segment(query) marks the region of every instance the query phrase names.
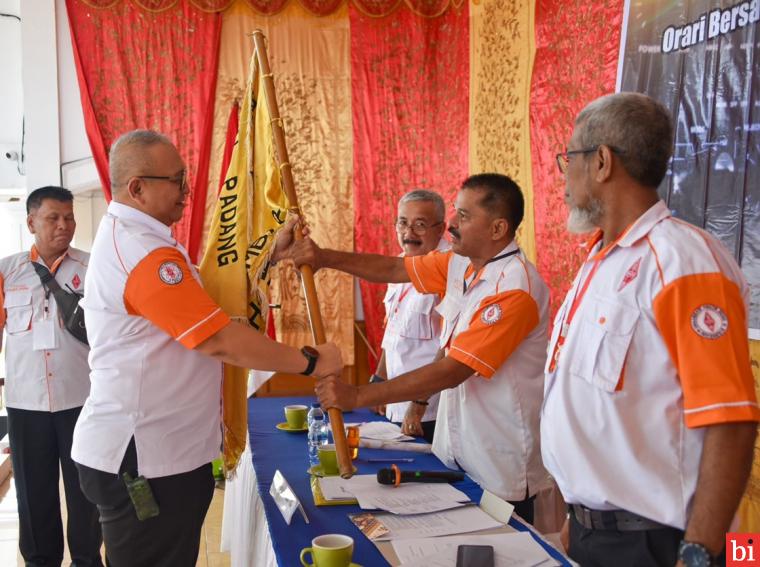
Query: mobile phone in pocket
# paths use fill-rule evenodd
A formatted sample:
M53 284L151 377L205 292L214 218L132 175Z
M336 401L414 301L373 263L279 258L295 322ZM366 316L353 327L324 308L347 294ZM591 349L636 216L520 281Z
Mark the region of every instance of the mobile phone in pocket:
M148 481L145 477L141 476L134 478L127 472L124 472L122 476L137 516L140 522L159 515L159 507L155 499Z

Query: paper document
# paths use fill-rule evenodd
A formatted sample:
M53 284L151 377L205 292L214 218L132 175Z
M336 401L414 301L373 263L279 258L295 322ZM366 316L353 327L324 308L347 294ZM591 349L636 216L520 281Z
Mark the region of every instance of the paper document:
M324 498L328 500L338 500L355 497L362 509L381 509L397 514L417 514L440 511L458 507L469 501L469 497L462 492L447 483L406 483L397 487L379 484L376 479L376 475L358 475L348 479L337 477L328 477L321 479L320 484Z
M397 515L386 513L373 514L390 532L378 538L378 541L440 536L466 533L501 527L504 525L495 520L476 505L469 505L435 513L412 515Z
M430 566L441 567L456 567L457 549L459 545L488 545L494 548L495 567L550 567L558 564L534 539L528 532L513 532L511 533L480 535L476 534L429 538L416 538L396 540L391 542L402 567Z
M390 422L377 421L372 422L358 423L346 423L345 426L359 426L360 438L387 441L406 441L413 440L414 437L404 435L401 431L400 426Z

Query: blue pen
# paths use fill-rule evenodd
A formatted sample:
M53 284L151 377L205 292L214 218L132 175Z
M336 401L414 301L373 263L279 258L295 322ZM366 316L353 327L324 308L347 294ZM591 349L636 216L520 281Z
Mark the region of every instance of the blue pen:
M371 459L367 459L367 462L374 463L384 463L405 462L414 462L414 458L378 458L374 459L370 458Z

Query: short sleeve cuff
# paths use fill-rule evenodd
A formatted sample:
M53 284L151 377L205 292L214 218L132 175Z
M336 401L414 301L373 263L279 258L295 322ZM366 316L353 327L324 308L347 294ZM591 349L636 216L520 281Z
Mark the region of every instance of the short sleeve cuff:
M194 325L179 335L176 340L189 349L193 349L228 325L231 321L228 315L219 308L205 318Z
M721 404L703 409L691 410L685 410L685 423L688 428L695 428L728 423L745 422L760 422L760 409L755 402L748 401L746 402L738 402L727 404Z
M479 358L474 354L468 352L452 344L447 356L471 368L476 373L489 380L497 370L487 363Z
M430 293L423 285L415 265L415 256L407 256L403 258L406 270L411 282L416 290L421 293L425 294Z

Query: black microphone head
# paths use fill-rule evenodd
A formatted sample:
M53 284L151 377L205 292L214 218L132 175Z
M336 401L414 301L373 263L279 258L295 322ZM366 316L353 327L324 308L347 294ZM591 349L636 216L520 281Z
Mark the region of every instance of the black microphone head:
M394 470L388 468L384 468L377 471L377 479L378 483L386 485L396 485L396 474Z

